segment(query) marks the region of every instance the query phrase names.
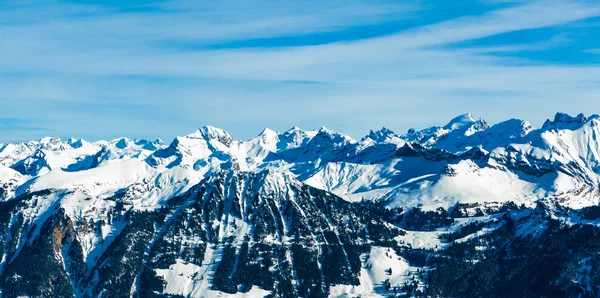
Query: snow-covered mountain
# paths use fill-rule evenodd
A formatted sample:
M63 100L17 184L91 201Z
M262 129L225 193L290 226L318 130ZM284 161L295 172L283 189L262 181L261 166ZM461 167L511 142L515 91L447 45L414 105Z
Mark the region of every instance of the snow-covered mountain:
M91 143L73 139L63 142L57 138L45 138L39 141L15 144L5 144L0 150L0 164L16 171L25 178L19 178L22 184L52 172L80 172L131 159L141 160L158 173L175 168L186 169L195 181L216 171L231 169L243 171L257 171L269 169L293 173L296 178L312 186L333 192L350 201L371 200L384 200L391 206L422 206L426 208L449 207L457 203L473 203L493 201L510 201L532 203L542 198L558 199L566 206L574 208L597 205L600 158L598 146L598 115L573 117L560 113L536 130L526 121L513 119L490 126L482 119L477 120L468 114L458 116L443 126L410 131L400 136L386 128L370 133L359 141L325 128L314 131L305 131L296 127L282 133L266 129L256 138L246 141L235 141L227 131L213 127L204 127L191 134L175 138L168 147L161 142L135 141L124 138ZM101 184L103 176L97 178Z
M490 257L484 252L503 237L507 221L518 235L539 235L549 230L552 219L565 224L596 224L595 209L600 203L600 116L558 114L538 129L525 120L513 119L492 125L469 114L460 115L444 125L397 134L385 127L358 140L326 128L308 131L295 127L282 133L265 128L256 138L239 142L223 129L207 126L170 142L120 139L93 142L77 139L44 138L38 141L0 145L0 289L3 297L109 297L205 297L233 295L294 297L418 295L425 291L451 297L435 268L446 264L438 257L451 254L453 246L469 243L481 250L471 256L474 261ZM477 292L482 296L498 292Z

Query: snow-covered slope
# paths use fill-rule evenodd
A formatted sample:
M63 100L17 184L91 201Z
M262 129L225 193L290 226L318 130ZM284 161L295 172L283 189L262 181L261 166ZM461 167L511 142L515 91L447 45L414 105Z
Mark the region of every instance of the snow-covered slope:
M177 137L168 146L159 141L131 140L126 138L90 143L83 140L71 139L63 143L59 138L44 138L38 141L14 144L4 144L0 150L0 164L19 173L18 178L11 179L3 196L8 200L22 184L24 189L35 180L35 184L50 188L75 181L82 175L98 175L91 184L108 185L114 181L106 181L101 171L89 171L112 163L115 172L105 176L133 175L137 179L125 179L115 184L125 188L166 171L186 176L179 180L196 181L216 171L231 169L243 171L258 171L265 169L291 173L301 181L313 186L333 192L351 201L369 200L374 201L385 200L389 206L420 206L431 209L461 203L513 201L523 203L532 203L540 199L553 199L568 207L579 208L598 204L598 191L600 167L600 120L598 115L573 117L560 113L536 130L528 121L513 119L492 125L469 114L459 115L446 124L417 131L413 129L401 136L386 128L371 132L359 141L326 128L308 131L295 127L283 133L266 129L255 138L245 141L234 140L228 132L218 128L207 126L185 136ZM145 175L136 175L136 164L146 163ZM82 181L83 188L94 188ZM128 160L140 161L131 164Z
M513 119L491 125L466 113L451 120L448 124L409 132L401 136L386 128L372 132L358 140L326 128L306 131L296 127L282 133L265 128L256 138L239 142L223 129L207 126L165 144L161 141L132 140L125 138L90 143L83 140L50 138L0 146L0 235L0 293L6 297L31 296L84 297L178 295L189 297L213 297L268 295L283 296L386 297L397 292L412 293L425 290L427 266L411 253L440 252L453 244L473 241L499 230L503 234L501 220L520 224L519 233L541 234L549 219L600 226L593 217L600 201L600 116L571 116L559 113L539 129L522 120ZM475 242L473 251L483 252L492 247ZM31 287L21 287L22 280L26 280Z
M417 142L427 146L435 145L441 148L446 148L454 146L462 141L462 139L467 138L478 132L484 131L490 127L486 123L483 119L476 120L472 115L467 113L454 118L447 124L442 127L438 127L436 126L418 131L412 130L400 137L409 142Z
M550 198L568 207L575 208L598 205L599 183L598 169L600 144L598 138L600 121L596 115L588 117L581 115L574 117L558 113L553 121L547 121L542 128L534 129L528 122L514 119L489 126L482 120L476 120L469 114L459 116L443 127L433 127L418 131L412 130L401 137L410 143L399 147L395 154L381 162L372 163L347 159L335 163L321 164L318 169L312 170L306 182L314 186L332 191L353 201L367 199L388 201L390 206L421 206L432 209L439 207L447 208L457 203L477 203L512 201L520 203L532 203L540 199ZM367 147L371 148L379 143Z
M0 165L0 201L13 197L16 190L19 186L23 184L25 180L23 176L18 172L10 168Z
M100 141L93 143L80 139L70 139L64 142L57 138L44 137L40 140L14 144L4 144L0 149L0 164L14 169L24 175L33 177L42 175L54 170L60 169L72 172L90 169L109 162L130 159L143 159L158 149L165 146L160 142L149 142L144 140L134 141L124 138L116 139L112 141Z

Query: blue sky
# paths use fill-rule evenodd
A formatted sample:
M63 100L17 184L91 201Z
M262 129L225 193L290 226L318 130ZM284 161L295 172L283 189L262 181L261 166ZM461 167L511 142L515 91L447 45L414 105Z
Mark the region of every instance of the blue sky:
M121 136L171 139L205 125L211 125L227 129L237 139L249 139L266 127L283 131L295 125L309 130L325 126L359 138L370 130L385 126L401 134L411 127L419 128L443 124L456 115L469 112L492 123L511 118L527 119L537 126L558 111L570 113L600 113L600 1L544 0L538 1L467 0L409 1L348 0L342 1L266 1L260 0L204 1L20 1L0 0L0 142L38 139L44 136L76 137L90 140L111 139Z

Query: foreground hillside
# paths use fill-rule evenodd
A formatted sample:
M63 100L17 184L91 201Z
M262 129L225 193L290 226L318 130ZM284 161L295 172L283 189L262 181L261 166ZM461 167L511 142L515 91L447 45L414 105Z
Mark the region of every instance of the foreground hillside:
M223 130L208 126L170 142L121 139L91 143L75 139L65 141L55 138L0 146L0 289L3 297L266 297L355 297L420 296L448 297L517 296L596 297L600 295L599 221L600 117L558 114L537 130L525 121L514 119L492 125L465 113L446 124L400 135L386 129L371 132L359 141L325 128L310 132L295 128L281 134L266 128L257 138L238 142Z

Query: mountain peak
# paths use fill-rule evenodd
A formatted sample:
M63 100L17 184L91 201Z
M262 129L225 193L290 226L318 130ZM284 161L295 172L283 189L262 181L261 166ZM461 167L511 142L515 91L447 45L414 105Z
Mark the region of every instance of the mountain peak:
M303 131L300 127L296 126L291 127L293 128L288 129L285 133L286 134L290 134L294 132Z
M67 149L64 143L62 143L60 138L56 137L43 137L45 138L41 138L35 146L39 148L47 149L55 151L58 150L63 150Z
M322 126L321 126L318 131L319 132L327 133L332 134L336 132L332 130L327 128L328 127Z
M128 147L135 142L123 137L118 139L112 141L112 142L116 148L123 149L124 149Z
M309 135L313 136L318 132L314 131L307 131L297 126L294 126L283 133L282 135L288 137L286 136L299 135Z
M39 140L40 143L48 144L52 143L53 144L58 143L62 140L60 138L56 137L52 137L46 136L48 137L44 137Z
M464 113L452 119L444 128L451 129L455 129L468 125L475 123L477 120L469 113Z
M279 135L279 132L273 130L268 128L264 128L259 135L260 136L275 136Z
M351 143L356 142L351 137L346 135L327 128L323 126L318 130L317 135L320 136L325 137L335 142L349 142Z
M554 121L552 122L559 123L564 123L568 124L573 123L583 124L583 123L587 122L587 117L582 113L577 114L577 116L573 117L571 115L564 113L556 113L556 115L554 115Z
M453 143L457 140L461 138L470 136L478 132L489 128L486 121L482 119L477 120L469 113L465 113L453 118L449 123L442 127L434 126L418 131L411 129L405 134L401 136L402 139L411 142L418 142L428 146L432 146L440 141ZM445 144L444 147L449 144Z
M383 142L397 136L393 131L385 127L380 128L382 129L376 131L370 130L369 134L361 139L361 141L363 141L367 139L370 139L376 142Z
M216 140L222 143L227 146L228 146L234 141L231 135L223 129L212 126L204 126L196 131L196 132L192 134L187 136L188 137L192 136L192 138L201 138L207 141Z
M587 117L582 113L580 113L576 116L573 117L568 114L559 112L555 114L554 122L569 123L584 123L587 121Z
M279 138L280 133L276 131L272 130L268 128L264 128L263 130L258 136L259 141L264 144L270 144L274 146L275 146Z
M73 148L75 148L75 149L83 147L83 146L86 142L82 139L80 139L70 138L66 143Z
M555 114L554 120L546 120L542 127L544 129L550 129L554 128L556 129L571 128L575 128L580 126L590 120L599 118L599 116L595 114L588 117L581 113L575 116L572 116L566 113L559 112Z

